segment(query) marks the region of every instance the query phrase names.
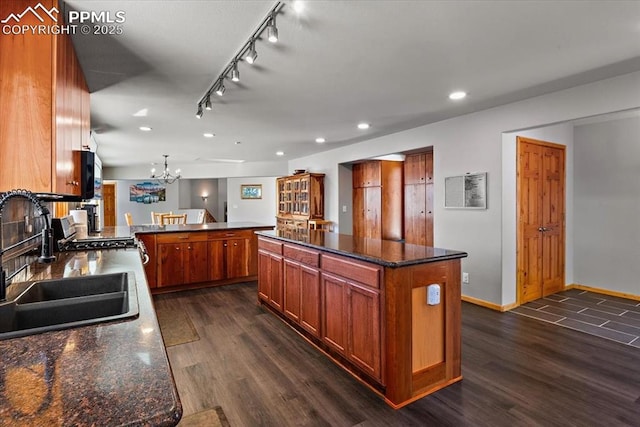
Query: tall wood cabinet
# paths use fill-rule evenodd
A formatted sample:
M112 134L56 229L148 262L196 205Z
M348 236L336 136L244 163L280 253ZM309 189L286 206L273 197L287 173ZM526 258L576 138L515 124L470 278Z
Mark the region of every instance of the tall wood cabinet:
M56 35L35 34L27 31L19 35L7 35L0 37L0 113L3 122L0 128L0 192L15 188L26 188L34 192L80 195L80 167L72 152L88 145L90 128L89 91L69 35L64 34ZM20 11L12 10L17 2L0 2L0 17ZM43 24L32 14L25 14L21 19L20 25L38 25ZM61 10L57 0L44 0L39 3L49 9L54 6Z
M401 240L403 236L403 198L402 194L403 162L375 160L354 164L352 172L353 182L353 236L392 240Z
M404 167L404 238L406 243L418 244L425 246L433 246L433 152L429 151L405 156Z
M308 228L308 221L314 219L324 219L324 174L308 173L294 175L278 178L276 182L277 186L277 198L278 202L277 221L278 228Z

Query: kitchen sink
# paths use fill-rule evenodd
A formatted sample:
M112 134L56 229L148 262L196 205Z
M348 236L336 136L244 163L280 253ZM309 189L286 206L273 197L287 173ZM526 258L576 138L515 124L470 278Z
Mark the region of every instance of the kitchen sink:
M134 272L120 273L59 279L35 282L14 300L0 305L0 339L5 339L104 322L126 319L137 316L139 312Z

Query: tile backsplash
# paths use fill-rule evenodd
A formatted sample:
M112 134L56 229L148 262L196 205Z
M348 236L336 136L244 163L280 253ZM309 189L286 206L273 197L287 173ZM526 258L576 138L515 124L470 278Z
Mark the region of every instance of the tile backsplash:
M8 277L23 266L31 263L35 261L39 255L39 250L41 243L40 233L45 226L45 222L44 217L40 216L34 217L36 214L35 208L31 202L25 198L17 197L8 200L1 214L0 229L1 242L0 246L3 251L19 242L32 236L39 236L34 239L20 245L2 254L2 266ZM12 281L25 281L29 275L29 271L23 270ZM44 204L48 207L51 208L50 204Z

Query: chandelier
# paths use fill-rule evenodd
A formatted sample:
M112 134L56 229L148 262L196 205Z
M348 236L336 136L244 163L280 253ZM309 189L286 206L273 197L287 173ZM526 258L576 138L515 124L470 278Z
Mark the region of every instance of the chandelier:
M156 175L156 169L154 168L151 169L151 178L156 180L160 184L172 184L177 180L181 178L180 169L175 169L175 175L171 174L170 170L169 170L167 161L168 155L163 155L165 159L164 160L164 169L160 175Z

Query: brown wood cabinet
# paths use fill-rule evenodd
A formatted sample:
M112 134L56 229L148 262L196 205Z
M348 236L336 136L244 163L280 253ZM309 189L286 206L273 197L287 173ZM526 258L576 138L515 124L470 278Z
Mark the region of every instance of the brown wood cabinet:
M145 271L149 285L154 293L207 286L214 286L256 280L258 260L256 230L267 230L273 228L268 226L245 229L231 229L210 230L200 225L181 225L173 227L186 229L193 228L189 231L178 232L138 233L136 237L144 242L151 260L145 265Z
M241 277L245 277L249 275L249 259L250 239L246 237L231 237L223 239L215 239L209 242L209 280L217 280Z
M433 246L433 151L406 155L404 163L404 242L427 246Z
M208 280L208 251L205 233L170 233L157 236L157 243L158 262L157 271L157 287L163 287L181 285L202 282Z
M258 299L337 363L384 396L386 402L396 409L421 397L461 380L460 258L465 257L465 253L384 240L376 240L316 231L288 237L288 233L279 230L274 233L261 234L258 241L260 261L258 283ZM427 287L432 284L438 285L441 292L440 303L427 304ZM319 312L319 327L308 327L317 320L315 309ZM379 243L370 248L361 245L363 241Z
M352 175L353 183L353 236L392 240L401 240L403 236L403 215L402 176L403 166L402 162L374 160L353 165Z
M26 188L34 192L80 195L80 165L75 162L73 152L88 145L90 128L89 92L69 35L64 34L56 35L34 34L28 30L25 34L0 37L0 115L2 122L0 129L0 192L15 188ZM0 2L0 16L9 16L16 4L11 2ZM20 21L22 25L41 25L33 14L25 14ZM40 2L45 8L60 7L55 0L45 0Z
M324 174L305 173L296 175L281 177L276 180L278 205L277 208L277 222L278 228L308 228L308 220L313 219L324 219Z
M258 252L258 260L259 264L258 283L259 281L258 292L259 298L270 304L279 311L282 311L283 299L283 260L282 256L259 249Z

